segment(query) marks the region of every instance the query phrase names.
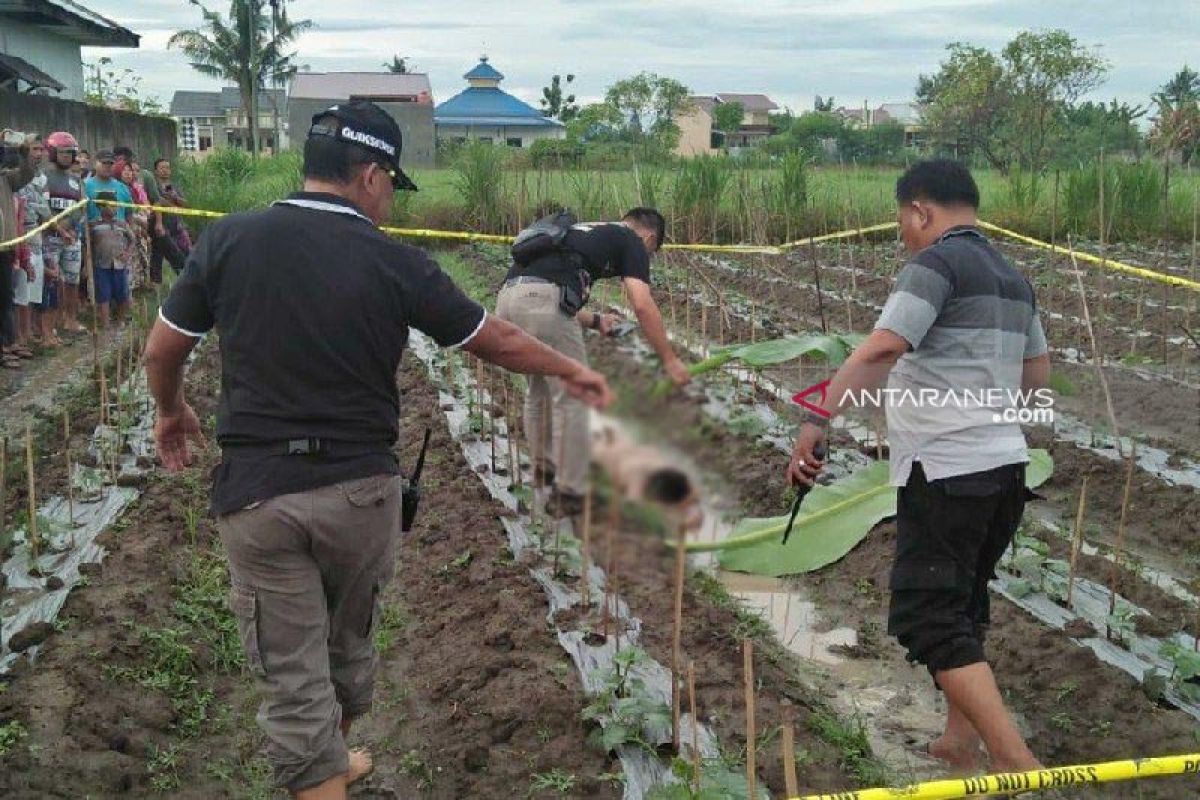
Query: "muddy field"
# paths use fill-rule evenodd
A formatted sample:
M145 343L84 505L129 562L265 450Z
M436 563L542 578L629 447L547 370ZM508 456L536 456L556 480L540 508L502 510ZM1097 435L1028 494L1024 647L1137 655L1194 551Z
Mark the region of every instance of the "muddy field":
M1133 756L1139 752L1184 752L1194 746L1195 719L1160 701L1139 682L1012 605L998 601L989 648L1006 691L1037 751L1051 764ZM620 345L596 340L590 351L595 362L622 389L621 412L634 417L712 473L719 491L736 493L740 511L748 516L772 516L786 508L787 496L779 477L786 457L774 448L724 429L701 411L698 397L657 399L650 390L659 377ZM758 339L812 329L816 289L801 294L768 277L774 271L759 259L742 274L688 257L686 275L676 263L655 294L680 342L743 342ZM1116 571L1121 596L1149 612L1136 618L1137 630L1158 636L1197 631L1197 606L1167 591L1146 576L1146 567L1158 567L1188 588L1194 578L1199 492L1137 467L1134 471L1125 532L1128 549ZM1072 525L1082 476L1088 475L1092 487L1083 520L1087 540L1100 546L1101 554L1079 556L1077 575L1107 586L1113 573L1112 559L1100 557L1116 538L1126 467L1123 462L1057 438L1048 427L1030 430L1031 445L1049 448L1056 471L1030 512ZM909 685L911 669L894 643L879 634L884 615L892 527L883 525L841 563L795 582L829 611L828 625L855 627L865 645L849 650L855 658L872 660ZM1200 432L1200 405L1196 388L1118 363L1105 367L1122 435L1165 449L1174 467L1195 457L1195 432ZM1054 370L1072 382L1072 394L1058 394L1064 409L1093 425L1107 420L1107 413L1087 400L1099 387L1092 366L1058 363ZM799 388L798 379L816 382L828 373L817 364L804 369L764 370L765 376ZM1179 797L1195 788L1166 784L1139 787L1139 797ZM1037 530L1030 533L1047 541L1053 557L1066 558L1070 541ZM858 442L844 439L834 445L871 452ZM914 749L923 745L922 731L908 731ZM486 275L494 267L485 256L474 261ZM886 296L886 280L878 279L878 303ZM1127 797L1129 789L1109 789L1108 796ZM674 424L666 427L654 423L669 416ZM707 309L701 303L705 293L714 301ZM838 308L824 306L830 319Z
M96 796L261 797L271 795L269 769L258 754L262 742L253 723L254 689L241 667L234 629L223 600L228 585L212 522L204 516L207 471L216 455L210 448L199 467L182 476L155 476L134 509L102 538L109 557L74 591L35 663L22 662L7 678L0 699L0 725L21 735L5 747L0 785L6 797ZM493 503L446 434L436 394L420 364L408 362L399 377L404 395L403 440L411 443L426 424L435 432L426 474L422 519L400 548L397 580L388 592L376 638L384 654L375 710L356 727L351 743L372 747L379 768L354 794L363 797L555 797L620 797L620 769L580 717L587 699L546 621L545 597L526 565L512 561L498 520L507 512ZM740 642L747 634L760 638L758 715L763 729L760 777L778 791L783 769L776 750L779 723L794 724L805 760L804 787L828 791L878 773L867 755L824 704L817 676L806 678L726 594L703 583L686 594L685 650L697 665L697 708L717 730L732 762L746 747L740 693ZM650 632L645 646L659 659L669 637L670 605L663 590L671 556L636 515L623 519L617 535L622 591ZM188 375L190 397L203 420L215 409L218 366L216 346L206 347ZM64 482L51 459L43 473L48 491Z
M368 798L622 797L623 762L584 711L593 701L555 630L566 625L612 636L598 609L574 607L550 619L543 577L550 557L545 551L514 558L504 524L516 515L491 495L451 434L445 370L407 356L397 379L403 392L400 463L411 465L423 428L434 430L420 520L398 549L397 581L387 590L375 634L382 656L374 711L355 726L350 745L370 746L378 768L352 794ZM207 473L218 455L211 445L200 466L178 477L157 473L142 482L143 495L99 539L108 554L72 592L33 661L23 658L0 681L0 793L5 797L274 797L254 718L256 701L225 602L229 582L213 524L206 514ZM1188 482L1200 456L1200 357L1178 330L1199 324L1192 297L1085 272L1121 441L1104 408L1073 282L1038 251L1004 245L1038 287L1056 360L1057 407L1073 424L1030 428L1030 442L1053 455L1056 470L1031 504L1023 534L1066 561L1083 478L1090 482L1082 529L1089 551L1078 557L1076 576L1106 587L1115 573L1119 597L1145 611L1132 622L1144 636L1200 635L1200 489ZM819 571L781 581L748 581L693 558L683 593L682 655L695 666L698 717L715 736L721 767L737 775L748 755L742 660L743 641L755 642L756 776L778 797L783 793L782 725L794 728L801 792L893 784L941 774L924 752L943 709L929 680L883 632L894 526L885 520L843 559ZM1149 685L1105 662L1079 641L1105 631L1059 630L998 595L987 647L1004 692L1036 754L1052 765L1188 752L1196 748L1198 721ZM720 259L694 255L665 258L654 292L673 336L694 350L815 330L868 331L901 262L893 243L867 242L762 258ZM664 394L653 392L660 376L634 335L614 341L588 334L590 358L620 393L612 415L648 442L678 455L704 486L711 512L729 517L779 515L789 504L778 440L798 418L777 396L826 378L829 367L812 362L763 370L740 402L773 409L771 432L713 417L702 386ZM613 550L596 543L593 556L639 623L643 657L663 665L672 660L672 529L662 516L621 502L597 472L594 543L614 507ZM27 406L52 391L73 409L72 453L82 451L99 412L87 364L71 363L7 388ZM67 491L64 445L49 416L37 426L37 484L40 497ZM211 427L219 380L219 341L206 343L188 373L189 397ZM493 293L503 274L502 250L470 246L450 253L481 300ZM1171 779L1083 792L1078 796L1178 798L1200 794L1200 778ZM1127 467L1117 451L1136 441L1144 458L1133 467L1129 503L1122 503ZM870 458L875 445L840 430L831 446ZM5 518L18 519L27 500L15 479L5 497ZM645 745L654 758L683 773L667 747ZM622 307L620 291L598 290L599 302ZM1112 560L1123 512L1125 550ZM10 451L10 476L22 466ZM0 602L16 596L0 586Z

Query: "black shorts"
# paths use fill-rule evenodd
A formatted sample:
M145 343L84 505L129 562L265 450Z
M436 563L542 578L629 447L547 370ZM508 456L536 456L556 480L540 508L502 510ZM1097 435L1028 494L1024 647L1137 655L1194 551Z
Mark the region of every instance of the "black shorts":
M1022 517L1026 496L1024 464L1014 464L976 473L927 482L921 464L914 463L907 485L898 490L896 555L891 574L891 598L887 630L907 649L909 660L925 665L934 677L940 671L986 661L983 646L989 615L988 582L995 576L994 567L1008 547Z

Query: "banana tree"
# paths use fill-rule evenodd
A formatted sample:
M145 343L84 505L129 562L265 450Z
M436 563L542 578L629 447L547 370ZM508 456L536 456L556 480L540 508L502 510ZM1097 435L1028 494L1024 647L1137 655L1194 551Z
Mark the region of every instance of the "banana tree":
M814 571L840 559L861 542L878 522L896 514L896 491L888 482L887 463L878 462L827 486L817 486L807 496L788 545L780 543L789 516L743 519L727 539L713 543L691 543L687 548L694 552L719 550L719 563L727 569L771 576L777 576ZM1034 488L1045 482L1053 472L1053 462L1046 450L1030 450L1026 476L1027 487Z

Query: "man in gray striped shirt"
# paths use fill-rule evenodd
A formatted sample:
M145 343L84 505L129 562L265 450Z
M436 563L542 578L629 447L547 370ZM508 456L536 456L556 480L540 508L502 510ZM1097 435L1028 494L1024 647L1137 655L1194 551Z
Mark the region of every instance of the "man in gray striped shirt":
M896 182L900 234L912 257L900 274L872 334L859 346L831 380L821 412L808 412L786 474L791 483L809 485L823 465L813 452L824 442L830 419L886 382L887 390L879 391L887 410L891 484L898 486L896 555L892 571L888 629L907 650L909 659L925 665L946 697L949 709L945 732L928 750L960 772L975 772L984 766L980 746L985 745L994 772L1040 768L1004 705L982 645L989 616L988 583L1024 512L1026 443L1014 412L1045 386L1049 371L1047 346L1030 284L975 227L979 192L966 167L953 160L917 162Z

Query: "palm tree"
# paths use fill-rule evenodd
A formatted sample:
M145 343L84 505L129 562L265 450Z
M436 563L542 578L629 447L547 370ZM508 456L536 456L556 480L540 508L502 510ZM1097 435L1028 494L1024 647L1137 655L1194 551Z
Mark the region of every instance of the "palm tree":
M168 42L168 46L180 49L189 59L192 67L203 75L232 82L239 90L243 112L247 117L251 150L256 156L259 151L257 94L268 84L278 85L292 77L299 68L295 61L295 52L285 52L300 34L312 27L311 20L290 21L278 0L270 0L272 11L269 20L261 12L262 0L231 0L228 18L206 7L198 0L188 0L200 9L204 21L201 27L176 32Z
M1177 73L1152 96L1157 106L1157 115L1150 133L1151 144L1167 158L1177 153L1184 166L1188 165L1196 153L1200 152L1200 74L1186 66Z
M1180 105L1200 99L1200 74L1186 65L1165 84L1160 88L1159 95L1172 105Z
M382 65L387 69L389 73L396 74L408 74L411 70L409 64L409 58L394 54L391 63L386 62Z

